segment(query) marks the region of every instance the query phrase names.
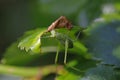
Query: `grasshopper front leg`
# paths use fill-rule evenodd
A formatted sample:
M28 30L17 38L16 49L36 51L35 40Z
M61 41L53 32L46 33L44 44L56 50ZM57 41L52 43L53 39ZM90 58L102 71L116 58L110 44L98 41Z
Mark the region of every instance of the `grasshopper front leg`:
M58 43L57 50L55 58L55 64L57 64L58 60L59 53L60 49L60 45Z
M67 60L67 56L68 44L68 40L66 38L65 43L65 54L64 59L64 63L65 65Z

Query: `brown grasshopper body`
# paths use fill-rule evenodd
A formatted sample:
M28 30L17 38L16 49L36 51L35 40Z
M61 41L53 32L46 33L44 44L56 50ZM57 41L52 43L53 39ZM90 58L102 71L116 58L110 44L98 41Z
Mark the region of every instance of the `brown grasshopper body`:
M70 30L72 27L72 25L70 21L68 21L68 19L64 16L62 16L55 21L48 27L47 32L48 32L56 28L66 28Z

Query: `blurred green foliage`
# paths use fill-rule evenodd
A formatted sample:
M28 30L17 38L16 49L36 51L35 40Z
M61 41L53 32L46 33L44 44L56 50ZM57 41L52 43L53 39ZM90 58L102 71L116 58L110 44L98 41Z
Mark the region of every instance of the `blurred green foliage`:
M56 80L120 80L120 53L119 55L120 49L120 1L118 0L81 0L70 0L72 1L64 0L59 1L55 0L36 0L32 1L32 0L27 1L23 0L16 0L18 1L12 0L8 1L4 0L0 0L0 10L1 14L0 23L0 51L1 55L0 74L8 74L17 75L32 80L37 80L36 78L47 80L52 80L56 78ZM53 38L45 38L41 39L41 42L37 43L42 34L52 22L62 15L66 16L72 23L78 27L82 26L83 27L88 27L82 31L77 41L73 41L73 48L69 49L68 48L67 64L65 65L63 64L64 56L64 47L62 44L60 51L58 61L58 70L56 71L57 68L54 62L55 56L57 49L57 44L59 41ZM59 33L65 34L74 40L76 37L79 29L73 29L69 35L66 30L58 30ZM26 49L28 52L18 49L18 45L20 41L23 42L20 46L24 47L21 49ZM41 48L41 54L33 54L39 52L37 50ZM18 37L22 36L23 32L25 32L24 36L20 38ZM28 71L27 68L31 68ZM26 31L30 29L33 30ZM34 46L34 48L30 48ZM0 79L1 80L1 76Z

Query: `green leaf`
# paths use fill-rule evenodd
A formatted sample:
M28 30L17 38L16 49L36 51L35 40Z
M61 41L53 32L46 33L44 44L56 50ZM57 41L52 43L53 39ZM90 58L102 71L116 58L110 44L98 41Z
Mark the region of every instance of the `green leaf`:
M83 28L76 26L75 26L70 30L63 28L55 29L55 32L54 33L50 32L45 32L45 29L38 29L26 32L24 36L20 38L22 39L18 46L22 49L26 49L24 50L29 51L31 50L33 53L38 53L38 52L42 53L51 52L56 52L57 50L58 45L59 43L61 44L60 47L60 51L66 50L65 49L65 41L68 40L68 45L70 49L68 50L70 53L73 52L84 55L84 57L89 58L90 58L89 54L86 54L87 49L86 48L80 41L77 40L79 39L77 39L75 34L80 31L81 34L81 32L83 29Z
M27 52L23 50L21 50L17 47L18 45L18 43L19 41L16 42L11 44L6 50L1 61L2 64L7 65L13 65L20 66L24 66L28 65L32 63L32 65L33 65L32 61L39 57L39 54L37 54L33 55L33 52ZM27 54L28 53L30 54Z
M35 53L39 53L40 51L41 40L40 39L43 34L45 30L46 29L38 29L30 31L29 31L25 33L24 38L25 39L22 39L18 46L21 50L25 49L27 51L31 50L32 51Z
M103 64L115 65L120 67L120 60L119 56L120 56L118 51L120 44L120 32L118 30L120 26L120 21L113 21L107 22L103 21L105 22L93 23L93 25L91 26L89 26L87 30L83 32L87 35L83 37L85 38L82 38L81 41L85 44L88 49L88 52L92 54L94 59L96 60L100 60ZM117 47L118 49L116 49Z
M79 76L69 72L67 72L61 75L56 77L56 80L77 80L82 76Z
M84 77L81 79L79 80L120 80L118 79L117 78L118 74L116 72L113 68L114 67L102 65L98 65L97 67L89 69L86 73Z

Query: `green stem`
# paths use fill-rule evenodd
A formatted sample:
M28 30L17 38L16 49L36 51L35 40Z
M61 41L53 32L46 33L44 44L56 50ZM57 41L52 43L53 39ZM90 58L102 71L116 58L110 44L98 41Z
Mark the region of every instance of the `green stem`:
M51 73L56 73L56 66L55 65L45 66L40 68L36 67L37 68L25 67L19 67L7 65L0 64L0 74L9 74L21 76L25 77L29 77L38 75L40 73L44 76L45 76ZM66 71L66 69L65 71L62 67L60 70L59 68L60 71L64 71L62 72ZM58 71L58 75L59 74L62 74L60 73L59 72L59 71ZM58 67L61 66L60 64ZM63 72L62 75L63 74L64 74Z

